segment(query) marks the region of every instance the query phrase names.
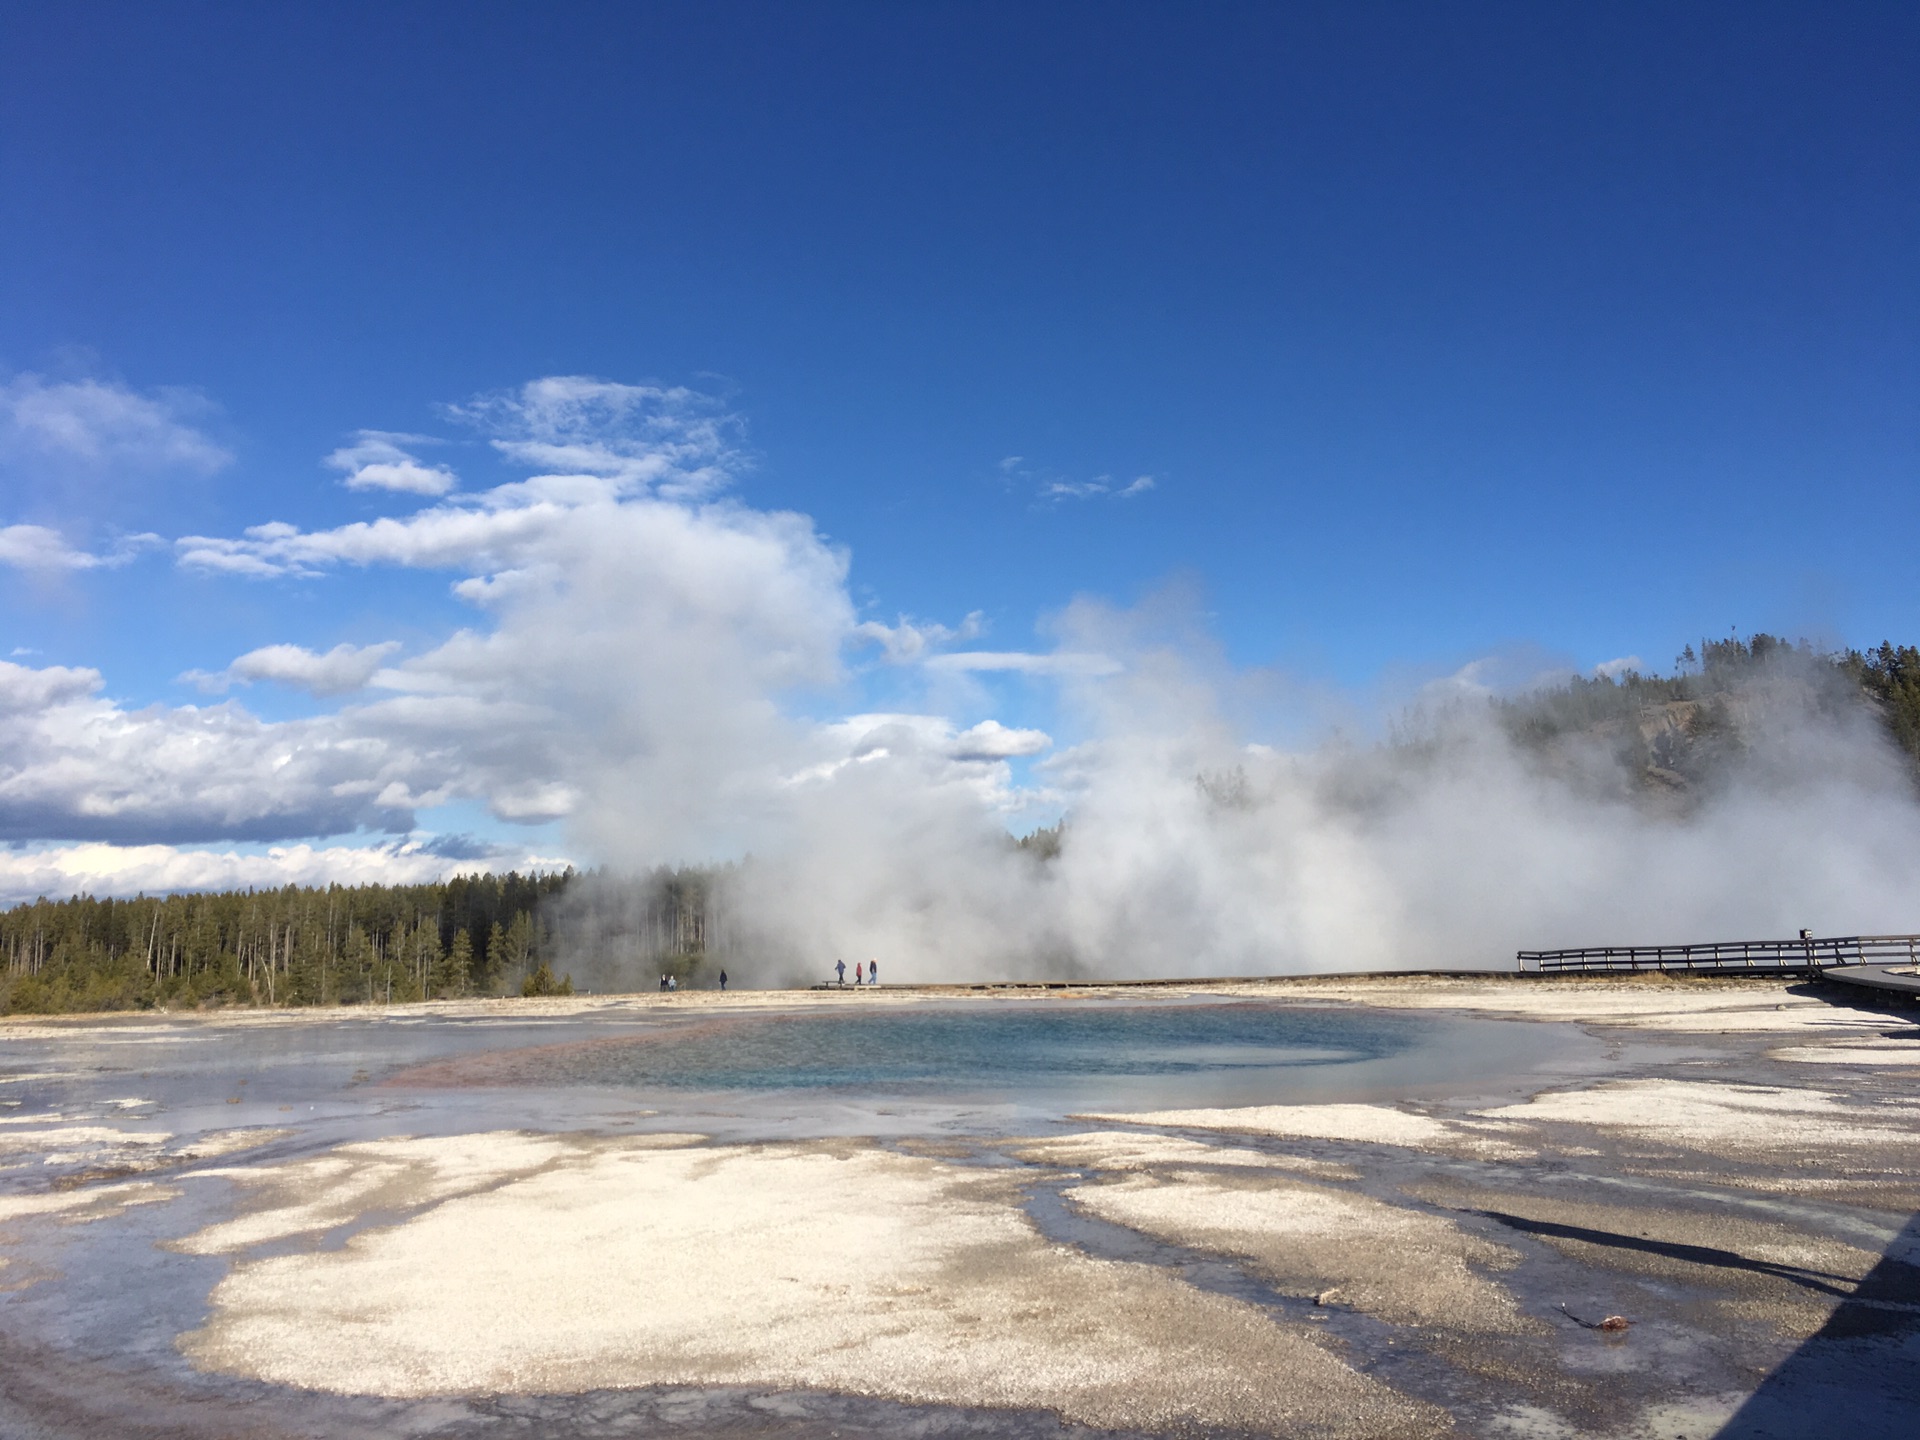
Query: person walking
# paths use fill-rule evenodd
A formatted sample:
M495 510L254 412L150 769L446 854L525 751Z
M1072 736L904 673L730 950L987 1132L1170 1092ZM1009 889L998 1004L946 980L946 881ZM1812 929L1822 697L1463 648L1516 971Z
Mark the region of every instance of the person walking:
M839 984L844 986L845 968L844 960L837 960L835 967Z
M877 985L877 959L871 959L868 963L868 983L871 985Z
M719 983L720 987L723 992L727 989L728 981L727 973L723 968L719 974Z

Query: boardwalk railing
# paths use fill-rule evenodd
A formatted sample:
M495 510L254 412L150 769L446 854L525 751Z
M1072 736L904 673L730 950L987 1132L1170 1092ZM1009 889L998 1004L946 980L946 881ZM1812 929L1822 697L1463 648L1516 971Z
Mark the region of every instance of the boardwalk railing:
M1861 963L1920 963L1920 935L1905 934L1643 946L1622 946L1517 952L1519 968L1524 972L1683 970L1810 970Z

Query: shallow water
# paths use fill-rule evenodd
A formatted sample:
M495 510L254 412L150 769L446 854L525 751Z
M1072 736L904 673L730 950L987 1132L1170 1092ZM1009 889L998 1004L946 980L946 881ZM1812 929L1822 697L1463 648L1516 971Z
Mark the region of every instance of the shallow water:
M285 1025L220 1024L153 1015L52 1025L0 1049L0 1117L100 1116L127 1130L163 1129L178 1137L238 1126L299 1126L287 1150L397 1133L448 1133L476 1128L685 1127L732 1139L840 1134L976 1133L1052 1121L1080 1110L1181 1108L1509 1091L1535 1078L1592 1068L1603 1048L1573 1027L1432 1013L1187 1000L1053 1000L821 1004L747 1013L606 1011L532 1018L375 1012ZM36 1165L0 1171L0 1192L52 1178Z
M827 1092L917 1100L1005 1101L1061 1106L1120 1103L1157 1106L1262 1104L1436 1084L1527 1070L1553 1056L1557 1048L1543 1027L1446 1017L1262 1004L1095 1004L1077 1002L1010 1010L1005 1004L726 1019L663 1027L627 1039L546 1046L492 1059L485 1067L454 1064L438 1072L442 1083L550 1087L616 1087L647 1092Z

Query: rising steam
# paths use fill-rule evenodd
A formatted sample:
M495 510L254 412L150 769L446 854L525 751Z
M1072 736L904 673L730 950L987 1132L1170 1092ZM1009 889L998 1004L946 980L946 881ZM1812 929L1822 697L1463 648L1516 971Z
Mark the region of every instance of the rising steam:
M1109 667L1059 666L1055 673L1080 740L1044 766L1067 803L1068 823L1051 859L1011 845L1003 819L896 725L866 759L785 790L751 860L721 880L717 903L734 971L762 984L825 976L836 958L878 957L893 980L1227 975L1510 964L1516 948L1756 937L1914 929L1920 817L1906 763L1858 695L1837 693L1832 667L1801 654L1758 669L1720 702L1724 734L1696 740L1696 774L1676 791L1646 777L1673 774L1606 729L1570 729L1536 745L1483 693L1436 686L1376 741L1329 737L1281 748L1259 738L1299 728L1269 677L1234 675L1180 617L1178 599L1129 614L1091 601L1074 604L1056 625L1061 653L1108 657Z

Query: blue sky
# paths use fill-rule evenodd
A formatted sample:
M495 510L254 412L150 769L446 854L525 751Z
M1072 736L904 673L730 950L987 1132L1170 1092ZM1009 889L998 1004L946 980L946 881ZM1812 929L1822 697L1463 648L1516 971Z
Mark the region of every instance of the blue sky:
M436 503L324 463L365 433L456 478L453 505L533 474L529 382L569 375L705 399L634 402L718 419L723 484L677 502L803 513L846 561L847 625L911 617L956 631L933 649L1050 654L1076 595L1128 606L1172 580L1188 586L1226 658L1365 697L1513 651L1581 669L1630 653L1659 666L1701 633L1766 629L1854 644L1920 637L1911 584L1920 405L1920 16L1901 5L228 5L79 3L10 11L0 46L0 379L15 417L0 451L0 526L23 526L0 595L17 668L87 667L117 714L223 703L189 680L268 646L394 645L373 660L418 657L491 620L448 588L487 564L329 558L255 575L197 565L181 537L236 538L270 520L315 534ZM164 800L53 798L49 751L18 740L7 757L13 842L258 846L321 839L319 811L249 801L176 825ZM948 685L831 635L844 668L769 681L790 716L907 711L1068 735L1058 696L1004 669ZM593 842L565 817L502 819L486 783L413 777L413 829L578 856ZM309 675L298 685L231 682L224 699L264 725L330 715L362 701ZM991 757L1022 786L1036 754ZM354 845L386 834L342 809Z

